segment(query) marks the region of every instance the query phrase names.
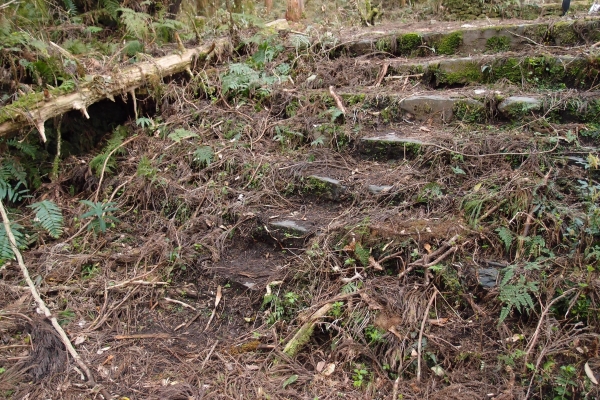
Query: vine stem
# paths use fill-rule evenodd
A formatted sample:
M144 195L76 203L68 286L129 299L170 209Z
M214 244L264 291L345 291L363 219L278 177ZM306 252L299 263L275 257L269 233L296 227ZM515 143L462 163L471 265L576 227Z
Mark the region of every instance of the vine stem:
M0 201L0 213L2 216L3 224L13 252L17 260L19 266L32 295L38 307L50 321L52 325L59 335L66 348L79 367L83 370L87 378L89 387L97 386L90 370L83 360L79 355L65 332L48 308L37 290L34 283L31 278L28 270L24 263L23 258L16 244L16 240L10 226L10 221L2 201ZM106 400L111 398L103 388L99 388L101 394Z

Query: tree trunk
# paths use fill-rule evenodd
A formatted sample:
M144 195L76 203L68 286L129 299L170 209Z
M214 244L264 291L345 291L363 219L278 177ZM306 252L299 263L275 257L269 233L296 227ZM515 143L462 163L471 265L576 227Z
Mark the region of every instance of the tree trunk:
M133 92L138 88L148 83L154 77L159 81L163 77L190 70L195 60L204 59L214 51L217 55L228 52L232 44L226 39L218 39L211 44L207 44L150 61L141 63L116 71L113 76L86 76L85 82L91 82L87 84L82 84L75 92L54 97L49 96L45 98L43 93L32 93L25 96L30 96L29 104L37 100L35 105L21 108L18 104L10 105L0 108L0 137L11 132L34 125L39 131L42 141L46 142L44 126L44 121L73 110L80 110L88 119L87 107L99 101L107 98L111 99L120 94Z
M290 21L297 22L301 19L304 9L304 0L288 0L287 4L286 19Z
M265 0L265 6L267 14L271 13L273 5L273 0Z

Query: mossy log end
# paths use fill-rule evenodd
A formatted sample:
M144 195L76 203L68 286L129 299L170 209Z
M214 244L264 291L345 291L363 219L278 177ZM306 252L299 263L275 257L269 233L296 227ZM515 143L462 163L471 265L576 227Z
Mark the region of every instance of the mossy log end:
M154 60L136 64L112 75L98 75L86 77L81 85L73 92L45 98L39 93L33 93L22 97L20 101L9 105L0 110L0 137L31 125L36 127L40 134L42 141L46 141L44 123L51 118L61 115L72 110L80 110L85 117L90 118L86 110L90 105L107 98L113 100L115 95L131 93L136 89L150 82L158 83L161 78L188 70L191 74L191 67L195 60L205 58L213 52L220 54L226 53L231 46L227 39L218 39L212 43L185 50L179 54L173 54Z

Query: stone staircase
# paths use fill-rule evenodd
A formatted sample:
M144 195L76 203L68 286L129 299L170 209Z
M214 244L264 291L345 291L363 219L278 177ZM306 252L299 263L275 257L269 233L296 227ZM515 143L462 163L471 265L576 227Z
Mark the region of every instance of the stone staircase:
M255 253L256 262L248 263L241 277L235 260L224 259L217 268L233 281L254 289L262 289L268 281L276 280L294 258L308 250L318 237L339 228L338 221L346 221L341 229L351 233L359 226L363 229L362 240L377 248L378 241L399 243L411 238L421 246L427 241L444 241L458 233L470 238L474 235L462 207L474 187L456 185L462 181L469 182L501 179L496 174L507 174L530 162L551 161L553 169L578 170L585 176L585 153L598 153L598 132L588 125L600 121L600 73L599 54L590 45L600 41L600 18L587 18L572 21L554 20L507 25L497 24L440 32L408 32L400 26L383 34L377 31L340 37L339 44L330 50L330 60L313 70L307 68L294 77L295 86L272 93L270 113L278 116L281 124L299 128L303 138L297 145L288 144L288 159L273 166L288 183L281 191L290 203L289 209L262 210L247 238L235 245L249 249L263 249ZM314 115L318 108L321 113L337 105L328 90L332 85L347 109L346 114L327 121ZM310 147L307 154L294 150L318 139L335 155ZM473 267L489 277L488 265L473 263ZM493 209L495 199L483 205L480 216ZM529 171L524 173L531 182L540 179ZM354 213L349 224L345 214L349 209ZM313 121L301 128L297 121ZM450 183L448 176L458 178Z

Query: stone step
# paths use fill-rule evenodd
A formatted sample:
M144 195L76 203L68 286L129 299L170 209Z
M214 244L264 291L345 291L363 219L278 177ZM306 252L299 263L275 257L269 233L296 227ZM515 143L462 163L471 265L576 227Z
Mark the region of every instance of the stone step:
M339 88L338 93L356 122L367 122L377 118L378 123L413 122L432 124L446 124L457 120L468 123L514 122L519 123L533 120L544 116L545 122L560 123L572 122L583 123L595 123L600 120L600 91L585 92L541 90L534 92L527 92L515 90L498 90L488 86L482 86L474 88L446 91L436 91L418 92L412 95L397 93L388 89L374 90L366 88L356 88L350 94L347 88ZM332 97L320 90L300 92L294 104L312 103L325 101L325 107L336 107Z
M393 56L414 57L427 57L437 55L474 55L486 53L498 53L508 51L528 50L533 46L553 46L570 47L595 43L600 41L600 19L591 16L589 19L572 21L554 20L516 25L509 25L501 24L476 27L465 23L461 29L443 32L407 32L401 28L392 32L386 32L376 31L377 27L373 27L373 33L360 36L349 36L343 38L344 45L336 48L336 54L356 57L375 53Z
M562 1L528 2L506 2L502 3L492 2L467 2L460 0L445 0L443 4L445 8L444 12L443 19L448 20L459 20L463 21L476 19L501 17L504 18L517 18L531 20L545 16L558 16L562 15ZM569 15L578 12L588 12L591 3L587 1L572 1L570 5Z

